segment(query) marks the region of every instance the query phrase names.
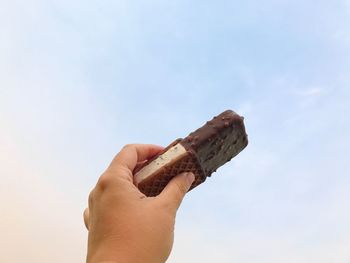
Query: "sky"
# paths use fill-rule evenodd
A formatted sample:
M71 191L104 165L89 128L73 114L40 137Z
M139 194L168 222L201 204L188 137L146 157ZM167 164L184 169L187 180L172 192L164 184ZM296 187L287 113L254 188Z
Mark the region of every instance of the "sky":
M1 262L85 262L87 233L83 224L82 213L87 204L87 197L102 172L125 143L152 143L165 146L177 138L185 136L225 109L232 109L244 116L250 144L242 153L218 171L202 185L187 195L177 215L174 248L168 262L275 263L279 262L294 263L350 263L350 161L348 151L350 147L350 0L311 0L183 1L86 1L0 0L0 179Z

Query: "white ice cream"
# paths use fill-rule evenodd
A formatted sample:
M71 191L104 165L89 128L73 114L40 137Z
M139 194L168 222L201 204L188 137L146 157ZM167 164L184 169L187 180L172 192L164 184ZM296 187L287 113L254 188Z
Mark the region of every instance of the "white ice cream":
M159 156L154 160L144 167L134 175L134 181L137 186L141 181L142 181L159 170L160 169L165 165L171 163L171 161L180 158L184 155L186 154L186 149L179 143L174 146L170 148L164 153Z

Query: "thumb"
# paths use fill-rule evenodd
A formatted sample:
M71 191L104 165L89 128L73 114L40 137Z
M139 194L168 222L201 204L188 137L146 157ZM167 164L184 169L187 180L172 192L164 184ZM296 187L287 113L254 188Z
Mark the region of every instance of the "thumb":
M192 184L195 179L195 177L193 173L185 172L187 173L182 173L176 176L172 179L158 196L158 198L168 206L176 213L176 212L180 205L185 195L190 188Z

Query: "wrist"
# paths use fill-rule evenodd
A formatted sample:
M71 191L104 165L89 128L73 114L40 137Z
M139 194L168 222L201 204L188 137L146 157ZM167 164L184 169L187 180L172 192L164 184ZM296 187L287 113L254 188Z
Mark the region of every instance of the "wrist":
M106 247L94 250L92 250L88 251L87 258L87 263L153 263L143 260L142 258L138 258L137 254L127 251L121 251L115 248L109 248Z

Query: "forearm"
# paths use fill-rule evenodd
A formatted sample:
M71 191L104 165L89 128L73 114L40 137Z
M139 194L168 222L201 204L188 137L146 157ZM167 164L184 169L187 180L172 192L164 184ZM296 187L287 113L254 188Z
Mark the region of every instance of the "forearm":
M105 244L103 246L99 246L99 248L95 250L89 250L87 257L87 263L163 263L167 260L163 259L157 258L152 257L152 255L146 251L139 251L132 247L121 247L117 245Z
M113 245L104 243L99 245L97 248L95 247L90 248L92 249L88 249L87 259L86 263L139 263L142 261L134 259L135 255L134 254L129 252L124 249L119 248L117 245Z

